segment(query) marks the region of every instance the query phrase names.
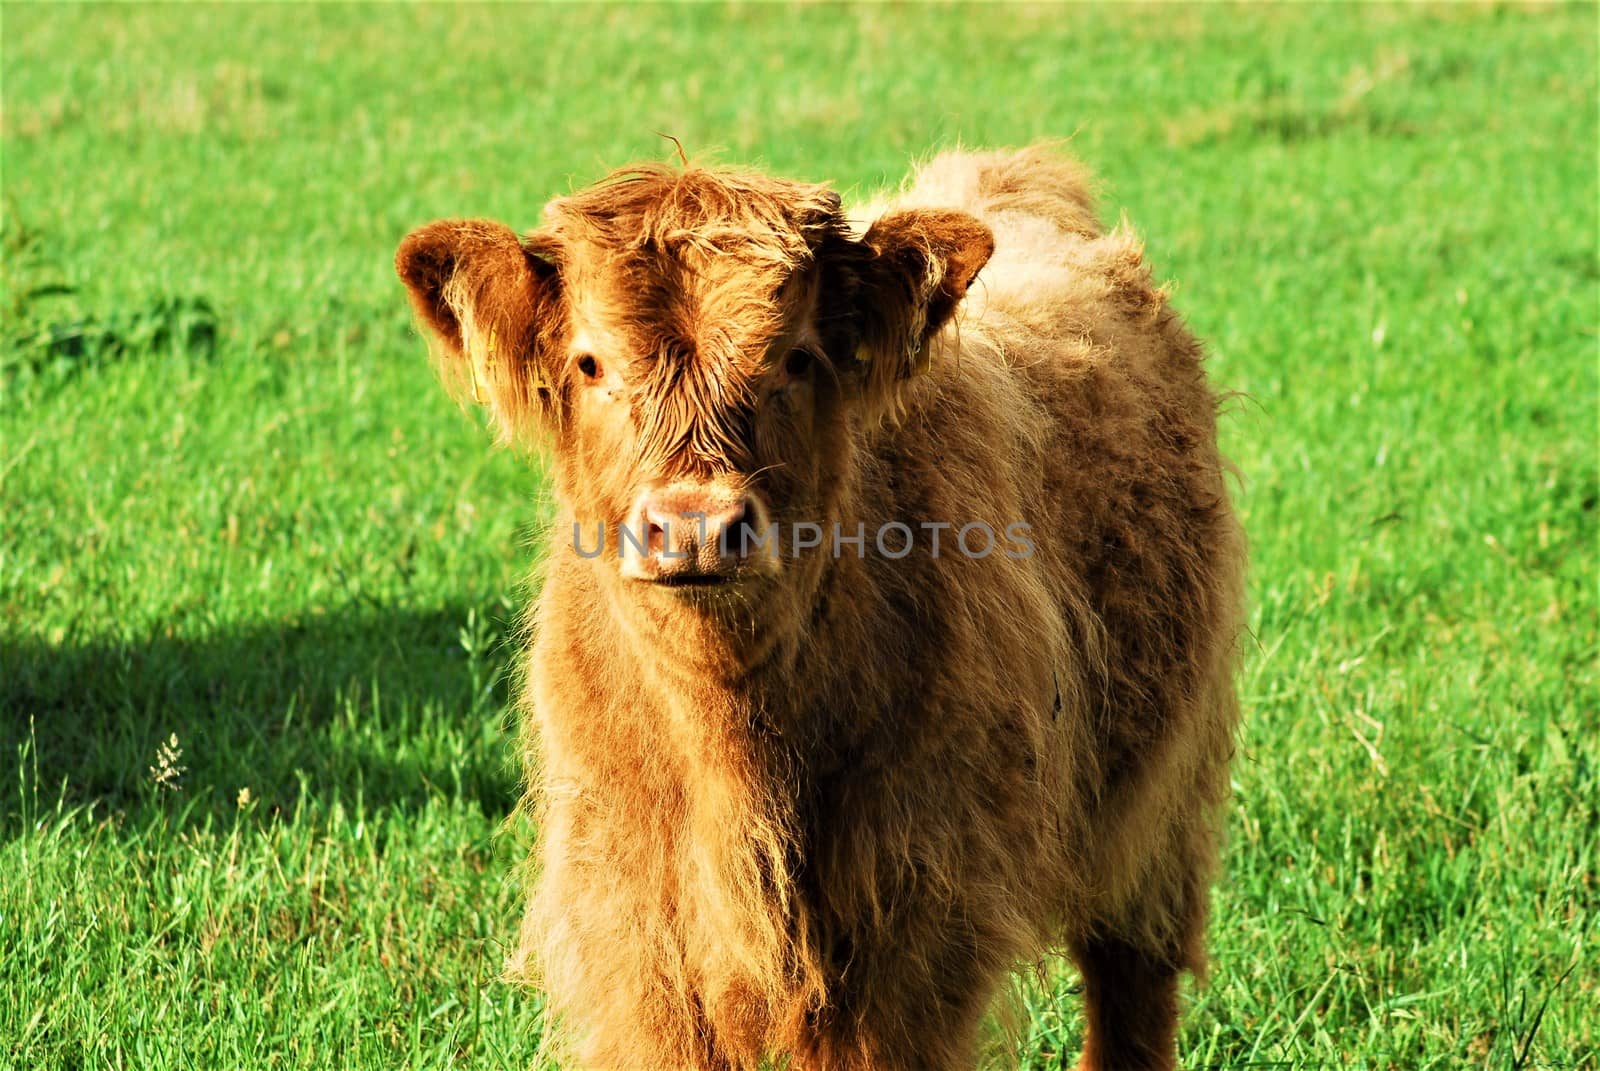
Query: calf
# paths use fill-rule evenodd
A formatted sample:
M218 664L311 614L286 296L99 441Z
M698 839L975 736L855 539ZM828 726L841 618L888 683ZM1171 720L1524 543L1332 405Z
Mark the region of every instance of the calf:
M1180 972L1202 969L1208 887L1237 711L1231 679L1240 620L1244 544L1228 499L1200 348L1152 281L1134 236L1099 225L1077 165L1040 150L938 156L897 199L852 221L828 188L736 172L640 165L547 206L544 226L522 237L491 221L434 222L404 239L396 264L446 377L486 405L501 436L543 446L558 507L522 681L528 776L540 831L517 964L546 989L577 1066L754 1070L771 1058L796 1071L971 1068L983 1015L1013 967L1064 947L1082 972L1088 1024L1082 1068L1171 1068Z

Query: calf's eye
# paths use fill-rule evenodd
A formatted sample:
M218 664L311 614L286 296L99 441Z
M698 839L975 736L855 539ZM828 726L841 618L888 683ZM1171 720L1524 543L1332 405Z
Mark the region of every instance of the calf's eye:
M576 363L579 370L590 381L598 379L601 373L600 367L596 358L591 355L586 354L579 357Z
M791 379L799 379L805 377L809 372L814 362L814 355L807 350L800 347L790 351L786 357L783 366L784 375Z

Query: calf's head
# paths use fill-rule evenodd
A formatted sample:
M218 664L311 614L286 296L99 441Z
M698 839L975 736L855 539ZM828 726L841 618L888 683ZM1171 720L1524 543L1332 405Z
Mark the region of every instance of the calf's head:
M903 211L885 215L857 238L827 188L737 173L645 166L619 172L594 187L547 205L545 226L522 237L501 224L479 220L435 222L405 237L396 264L446 379L488 407L501 437L548 447L558 497L590 547L604 531L604 551L592 561L617 597L707 613L731 600L747 606L804 578L830 544L794 554L793 525L814 523L830 534L850 468L851 425L892 413L905 384L926 366L931 338L949 319L993 249L992 235L979 221L957 211Z

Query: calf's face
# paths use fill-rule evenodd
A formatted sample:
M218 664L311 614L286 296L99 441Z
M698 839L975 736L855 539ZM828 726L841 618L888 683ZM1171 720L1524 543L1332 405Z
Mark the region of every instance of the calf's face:
M931 339L950 317L994 247L987 227L958 211L908 211L881 217L861 237L852 236L836 196L825 188L740 174L648 167L629 170L547 207L545 226L521 238L503 225L482 221L440 221L410 233L399 248L397 267L447 380L489 407L501 437L548 447L558 496L577 525L574 549L586 555L621 597L706 612L734 601L746 608L803 574L801 560L828 552L830 541L796 554L796 526L813 525L830 534L850 465L851 426L892 413L905 383L926 366Z

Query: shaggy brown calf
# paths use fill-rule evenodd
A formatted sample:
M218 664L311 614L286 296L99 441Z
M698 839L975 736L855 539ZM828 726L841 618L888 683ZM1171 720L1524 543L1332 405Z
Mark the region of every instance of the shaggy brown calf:
M1180 972L1202 968L1208 882L1236 712L1230 677L1240 619L1243 544L1227 495L1200 349L1152 282L1134 237L1101 229L1076 165L1033 151L938 157L900 198L854 225L827 188L738 173L639 166L548 206L545 226L521 238L496 222L436 222L405 238L397 265L447 374L488 405L503 437L547 444L558 511L525 674L528 769L541 839L519 957L546 989L583 1068L754 1069L774 1055L791 1068L935 1070L973 1065L980 1020L1011 968L1064 945L1083 973L1089 1025L1084 1068L1171 1067Z

